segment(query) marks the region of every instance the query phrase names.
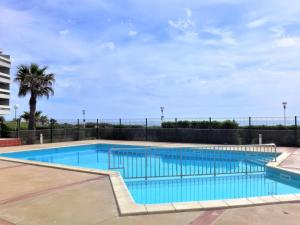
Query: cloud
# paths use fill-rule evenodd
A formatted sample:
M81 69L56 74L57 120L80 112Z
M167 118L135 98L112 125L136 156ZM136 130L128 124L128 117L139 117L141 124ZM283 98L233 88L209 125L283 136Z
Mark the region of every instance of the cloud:
M104 43L100 45L100 49L103 50L114 50L115 49L115 45L114 42L106 42L108 43Z
M168 23L170 26L183 32L193 28L194 24L194 21L192 19L192 13L191 9L187 8L185 10L186 16L185 18L176 20L177 21L171 20L169 20Z
M299 45L300 7L292 0L283 1L276 0L263 2L256 0L252 2L240 0L189 1L169 0L162 1L150 0L140 1L136 0L120 1L76 0L75 7L62 7L69 4L66 0L48 0L42 3L38 0L16 4L16 0L0 2L0 13L6 19L0 21L0 31L5 30L4 35L0 35L0 42L5 53L11 54L13 61L12 75L17 65L21 63L37 62L42 65L49 65L49 72L56 73L55 96L48 101L44 99L39 101L38 108L55 118L75 118L81 115L81 109L86 108L88 117L114 118L125 117L152 117L159 116L159 107L165 104L167 117L204 116L277 116L281 111L280 104L283 98L289 102L289 112L295 114L300 110L300 104L298 100L297 85L300 81L300 68L298 60L300 56ZM16 95L17 85L12 83L12 104L20 103L22 109L28 110L28 99L19 99Z
M66 35L70 34L69 33L69 30L68 29L64 29L64 30L59 31L59 34L63 36Z
M300 37L286 37L278 39L275 42L277 46L282 48L295 47L300 47Z
M216 38L218 39L211 39L207 40L208 45L209 44L218 45L236 45L237 43L233 36L233 35L231 31L223 30L218 28L212 27L208 27L203 30L203 31L207 33L211 34L218 37Z
M257 19L249 22L247 25L248 28L256 28L264 26L268 21L268 19L266 18L259 18L261 19Z
M284 36L285 32L285 29L283 27L279 26L274 26L276 27L272 27L268 29L272 32L272 36L275 38L281 37Z
M128 33L129 36L133 36L132 37L137 35L138 33L138 32L134 30L130 30Z

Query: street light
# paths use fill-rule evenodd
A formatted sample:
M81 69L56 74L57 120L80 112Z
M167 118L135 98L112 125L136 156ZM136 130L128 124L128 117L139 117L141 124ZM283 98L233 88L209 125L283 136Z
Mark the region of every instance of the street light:
M82 110L83 118L83 126L85 129L85 120L86 122L85 118L86 110Z
M17 109L19 108L19 105L17 104L14 105L15 115L16 128L16 132L18 128L17 113Z
M282 102L283 107L284 111L284 124L286 127L286 110L287 102Z
M160 107L161 113L161 122L163 122L164 116L164 107L162 106Z
M17 111L19 107L19 105L17 104L14 105L15 115L15 122L17 119Z

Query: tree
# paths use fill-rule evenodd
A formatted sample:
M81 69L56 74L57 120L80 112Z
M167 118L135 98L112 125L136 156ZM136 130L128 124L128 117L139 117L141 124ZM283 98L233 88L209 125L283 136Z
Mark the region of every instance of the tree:
M29 121L30 113L25 111L24 111L22 115L19 117L23 119L27 122ZM36 111L35 114L35 118L36 122L40 120L39 119L43 116L40 115L42 115L42 111Z
M39 121L43 127L45 124L49 124L49 120L47 116L45 115L44 115L40 116L40 118L38 119L38 123Z
M36 123L35 116L36 111L37 99L45 96L47 99L54 94L53 85L55 81L55 75L52 73L45 73L48 67L44 67L40 68L38 64L33 63L29 65L21 64L17 69L15 81L19 83L19 88L18 97L24 97L30 93L29 106L30 110L29 111L29 117L28 122L29 120L28 129L34 131Z

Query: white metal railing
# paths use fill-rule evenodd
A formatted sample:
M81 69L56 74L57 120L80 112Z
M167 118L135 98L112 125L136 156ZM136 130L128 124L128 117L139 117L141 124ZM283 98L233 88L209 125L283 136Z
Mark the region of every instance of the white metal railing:
M276 145L273 144L269 145L218 146L204 146L192 148L163 148L155 147L133 148L113 148L108 151L108 169L119 170L124 178L145 178L183 176L210 175L227 174L264 172L266 163L270 161L275 160L277 155L276 150Z

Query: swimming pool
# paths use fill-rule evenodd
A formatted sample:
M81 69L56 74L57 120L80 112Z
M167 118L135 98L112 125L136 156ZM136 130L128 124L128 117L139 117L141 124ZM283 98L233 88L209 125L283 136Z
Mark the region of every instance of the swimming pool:
M148 204L228 199L272 195L300 193L300 179L287 180L272 173L268 173L265 166L267 162L275 159L277 153L262 149L258 151L245 147L233 150L224 148L213 147L193 148L172 148L133 146L127 145L102 144L65 147L19 152L8 153L0 154L1 157L5 157L49 163L66 165L92 169L111 170L118 171L123 178L131 195L136 203L143 204Z

